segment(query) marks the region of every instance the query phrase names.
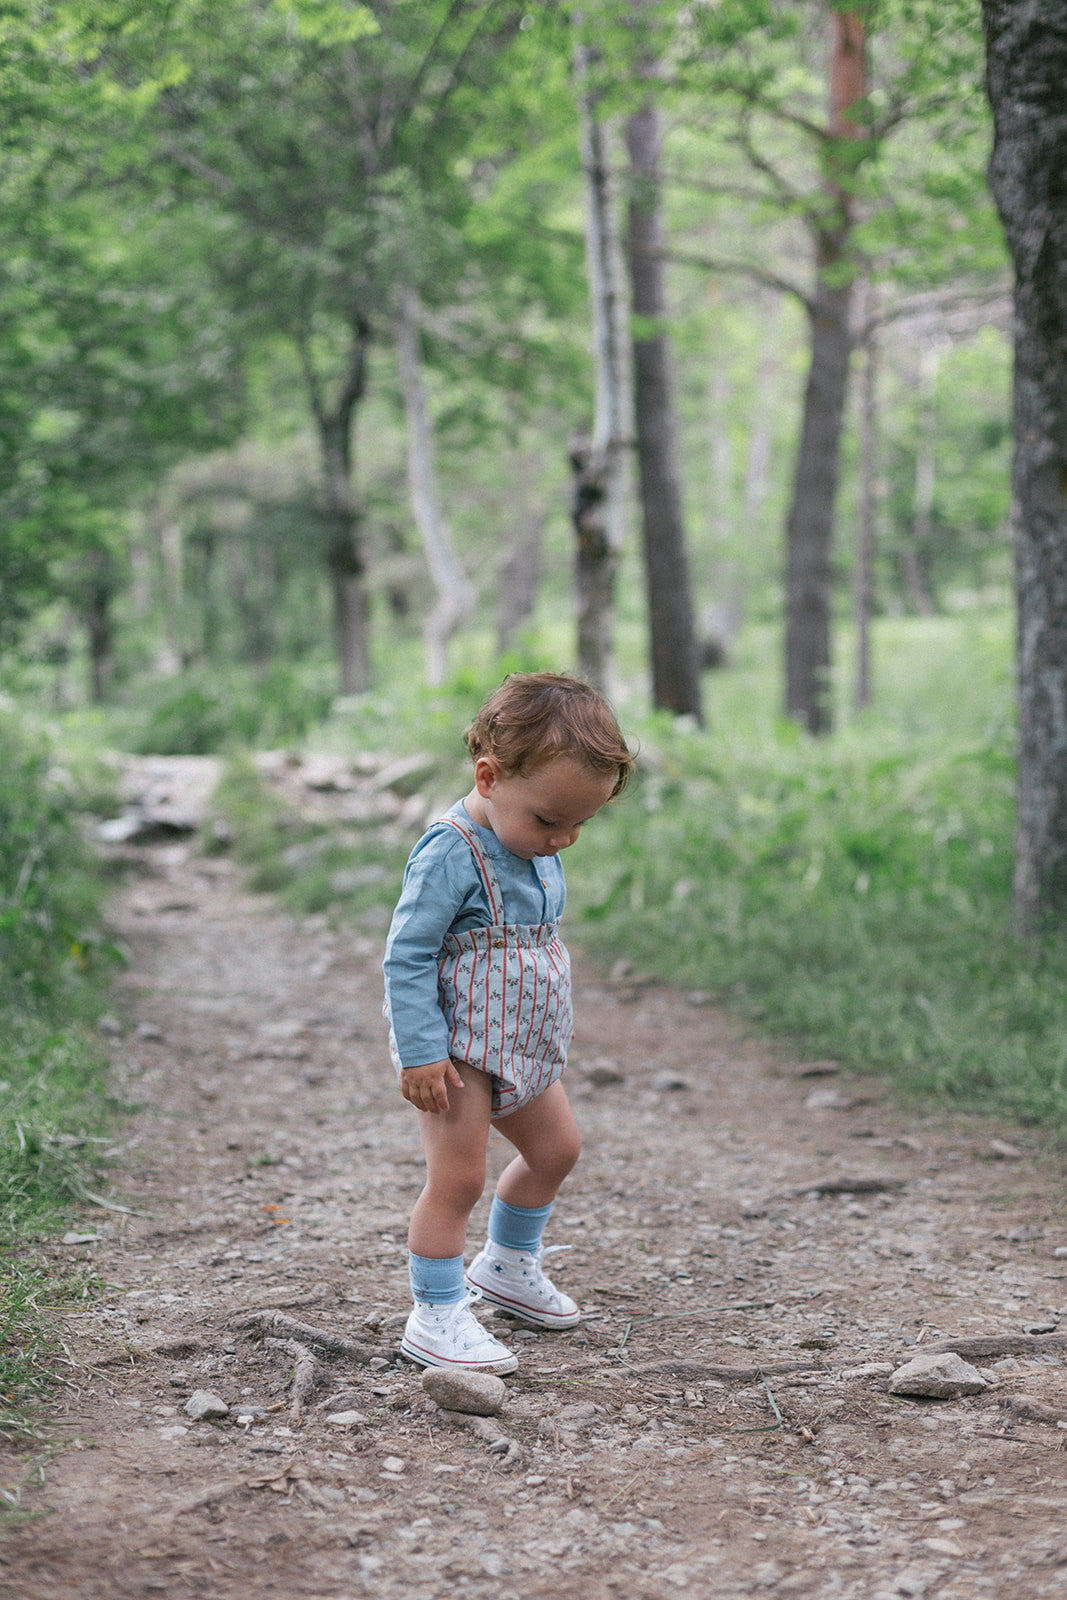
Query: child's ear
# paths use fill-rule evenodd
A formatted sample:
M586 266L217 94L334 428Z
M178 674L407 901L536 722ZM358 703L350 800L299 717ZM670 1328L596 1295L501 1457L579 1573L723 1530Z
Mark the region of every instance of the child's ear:
M475 787L480 796L484 798L489 796L501 776L501 767L496 758L489 755L480 755L475 762Z

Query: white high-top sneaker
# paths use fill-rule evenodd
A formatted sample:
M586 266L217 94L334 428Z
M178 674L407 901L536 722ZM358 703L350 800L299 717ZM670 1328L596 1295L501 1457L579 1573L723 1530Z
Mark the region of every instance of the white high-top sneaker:
M502 1374L513 1372L518 1366L518 1358L483 1327L471 1310L469 1298L465 1297L459 1301L441 1305L416 1302L406 1324L400 1347L403 1355L424 1366L445 1367Z
M542 1271L541 1261L548 1252L542 1245L533 1251L509 1248L489 1240L466 1271L466 1283L475 1294L521 1319L542 1328L562 1330L575 1326L582 1318L575 1302L558 1290ZM563 1245L549 1249L569 1248Z

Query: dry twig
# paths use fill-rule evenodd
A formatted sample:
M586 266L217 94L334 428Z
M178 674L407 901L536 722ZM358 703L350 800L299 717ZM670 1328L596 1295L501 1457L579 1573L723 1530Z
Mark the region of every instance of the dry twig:
M1055 1333L1044 1335L1030 1335L1019 1333L942 1340L936 1343L922 1346L925 1353L955 1353L965 1359L986 1359L1008 1355L1041 1353L1067 1348L1067 1333Z
M302 1421L305 1405L313 1392L322 1371L321 1366L312 1352L295 1339L281 1339L268 1338L265 1343L270 1347L282 1349L294 1359L294 1367L290 1395L289 1415L292 1422L297 1425Z
M304 1323L280 1311L269 1309L258 1309L237 1314L228 1320L251 1330L256 1329L263 1333L272 1333L282 1338L292 1338L309 1347L365 1365L379 1353L372 1347L354 1342Z
M1067 1411L1050 1407L1025 1394L1002 1398L999 1403L1001 1408L1020 1420L1047 1424L1067 1428Z

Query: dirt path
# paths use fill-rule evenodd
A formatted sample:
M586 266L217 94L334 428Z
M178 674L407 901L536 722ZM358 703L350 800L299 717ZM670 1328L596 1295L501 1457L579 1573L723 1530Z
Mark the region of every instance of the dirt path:
M229 864L155 845L117 898L113 917L131 951L115 1070L125 1093L144 1107L127 1125L118 1189L135 1211L88 1224L100 1239L55 1245L56 1259L83 1261L108 1287L70 1326L74 1374L54 1413L66 1445L22 1497L34 1520L5 1528L0 1541L0 1594L23 1600L282 1596L308 1600L440 1596L654 1600L667 1596L1032 1597L1067 1593L1067 1430L1018 1414L1022 1395L1065 1417L1067 1230L1058 1171L1017 1132L975 1123L904 1119L861 1082L800 1072L709 1006L638 982L606 983L577 966L578 1037L569 1079L587 1150L553 1217L551 1242L574 1247L554 1271L587 1314L572 1335L509 1334L522 1356L503 1411L480 1436L438 1410L394 1348L406 1308L405 1218L421 1181L415 1115L393 1090L379 1015L378 937L339 935L243 893ZM926 1347L1002 1334L1020 1353L976 1357L989 1388L945 1402L890 1397L888 1373ZM295 1366L310 1378L317 1347L318 1383L297 1419L287 1385ZM224 1419L193 1421L184 1407L197 1390L228 1404ZM356 1343L349 1355L325 1353L297 1323ZM0 1458L0 1482L18 1482L27 1460Z

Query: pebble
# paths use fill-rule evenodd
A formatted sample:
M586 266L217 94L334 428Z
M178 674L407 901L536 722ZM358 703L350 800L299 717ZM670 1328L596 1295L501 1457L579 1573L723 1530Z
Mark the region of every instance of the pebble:
M451 1371L441 1368L427 1368L422 1375L422 1388L442 1409L484 1416L495 1416L501 1410L506 1394L506 1386L499 1377L491 1373Z
M328 1424L340 1428L351 1428L366 1424L369 1419L362 1413L355 1409L329 1413L325 1419Z
M184 1410L194 1421L220 1419L229 1415L229 1406L218 1396L207 1391L196 1390L185 1404Z
M889 1392L893 1394L945 1399L950 1399L983 1392L988 1386L977 1370L953 1351L940 1354L930 1353L920 1354L894 1372L890 1378Z

